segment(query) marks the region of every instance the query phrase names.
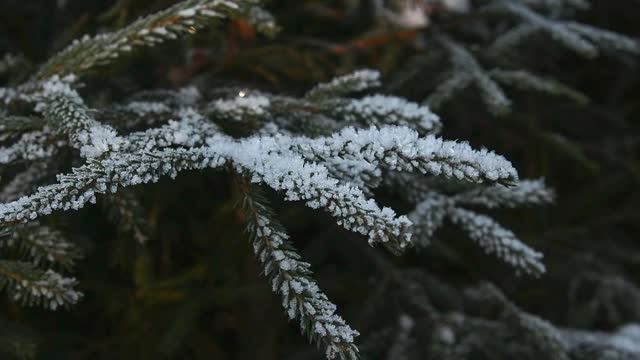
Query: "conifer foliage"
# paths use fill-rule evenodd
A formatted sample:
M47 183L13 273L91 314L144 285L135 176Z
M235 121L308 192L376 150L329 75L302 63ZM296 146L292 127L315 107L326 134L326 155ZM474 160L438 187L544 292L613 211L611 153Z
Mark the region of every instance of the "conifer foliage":
M582 1L491 1L465 2L437 1L415 2L398 12L381 2L376 9L397 27L412 18L408 27L421 27L439 51L394 73L389 86L379 71L361 68L314 85L301 95L248 87L239 89L232 84L197 82L177 90L152 89L124 96L125 101L105 101L91 92L102 84L92 82L95 74L162 43L204 31L221 33L228 22L236 21L269 37L277 36L278 24L259 2L250 0L186 0L137 20L120 29L76 40L46 61L23 82L0 88L0 163L10 176L2 181L0 212L0 288L13 303L73 311L94 288L86 288L77 279L86 247L67 231L60 219L75 217L74 211L99 202L122 237L143 249L153 239L145 204L136 191L148 185L193 172L203 174L214 171L235 184L228 195L236 198L239 221L266 282L281 302L285 317L299 323L300 331L330 359L357 359L368 352L367 340L360 349L357 330L321 286L283 224L269 197L305 205L314 216L330 218L332 226L350 232L377 249L362 250L374 258L428 251L445 225L457 228L485 253L497 257L515 273L538 279L547 271L542 254L481 210L508 209L552 204L557 196L542 180L522 180L508 158L491 150L441 136L448 120L434 112L469 87L474 87L490 114L505 116L515 104L501 87L508 86L562 96L585 103L585 96L570 87L502 60L505 53L515 53L526 39L543 33L578 55L593 57L608 50L639 54L640 45L631 38L561 18L566 14L589 5ZM467 289L459 298L498 309L499 323L531 335L533 346L555 359L569 359L569 354L605 344L619 352L636 352L614 345L617 338L583 333L570 329L560 329L514 306L493 284ZM429 358L438 350L443 359L467 359L490 325L456 311L443 316L433 336ZM409 359L415 347L416 322L410 315L402 314L394 322L394 335L388 338L389 359ZM438 57L447 60L436 85L424 91L422 103L394 95L389 91L406 85L422 72L440 64ZM440 11L447 17L479 18L466 37L485 42L482 49L431 25ZM426 282L393 271L389 278L414 299ZM395 193L407 207L386 206L379 193ZM0 63L0 74L23 60L8 55ZM489 42L482 38L498 28L502 31ZM432 305L416 300L424 310ZM508 19L496 27L495 18Z

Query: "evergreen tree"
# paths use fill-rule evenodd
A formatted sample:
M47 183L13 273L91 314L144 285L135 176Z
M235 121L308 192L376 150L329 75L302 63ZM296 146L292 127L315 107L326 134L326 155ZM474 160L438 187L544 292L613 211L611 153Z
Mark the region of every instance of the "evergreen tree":
M8 51L0 62L0 162L2 166L0 217L0 290L6 294L0 332L0 355L20 359L138 358L142 359L271 358L384 359L640 359L640 291L637 286L638 245L632 242L637 226L637 196L627 191L637 187L637 129L630 119L638 113L637 89L640 42L632 36L637 26L616 31L602 27L596 15L623 9L639 15L640 3L610 4L580 0L424 0L301 2L237 0L121 1L110 4L64 1L32 9L32 3L9 2L0 9L52 19L35 30L57 35L32 48L12 45L28 31L24 24L1 26L0 49ZM627 74L619 79L594 77L589 64L606 64L606 74ZM292 335L298 330L319 352Z

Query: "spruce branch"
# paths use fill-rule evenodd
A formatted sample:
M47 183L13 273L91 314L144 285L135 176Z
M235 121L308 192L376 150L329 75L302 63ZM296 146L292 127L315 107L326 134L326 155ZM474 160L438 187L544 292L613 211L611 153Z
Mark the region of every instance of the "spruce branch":
M489 72L490 76L499 83L523 90L532 90L551 95L564 97L572 100L579 104L584 104L588 102L587 96L576 90L566 85L554 80L541 77L524 70L510 70L494 69Z
M340 158L365 162L392 170L436 175L476 183L488 182L507 183L518 181L517 172L505 158L485 149L475 150L465 143L444 140L431 135L422 137L415 131L405 127L386 126L379 128L359 129L348 127L329 137L310 139L301 137L294 140L290 146L297 152L309 159Z
M532 27L519 27L517 32L512 33L509 37L501 39L494 49L505 48L532 33L534 29L545 32L555 40L576 53L589 58L599 56L599 49L611 49L636 54L640 54L640 43L634 39L609 31L570 21L565 21L550 19L538 13L527 6L517 2L500 0L483 8L483 12L511 14Z
M416 245L423 247L428 246L436 231L444 225L444 220L449 219L467 233L469 237L489 254L493 254L515 268L518 273L524 272L533 276L538 276L545 272L545 267L541 262L542 254L532 249L518 239L512 231L504 228L488 216L464 208L464 206L483 206L491 209L499 207L512 208L533 205L544 205L552 203L554 199L554 192L545 186L543 180L523 180L517 186L510 188L499 185L484 187L479 187L450 196L445 195L432 190L422 190L410 191L411 195L409 200L419 199L414 210L409 215L410 220L414 223L414 241Z
M12 144L5 147L0 147L0 164L9 164L20 161L31 161L45 159L50 157L57 152L58 149L68 143L61 137L56 135L52 128L46 126L39 130L35 130L22 134L18 140Z
M88 159L86 165L73 169L71 173L58 175L58 182L54 184L40 187L32 194L8 203L0 205L0 221L6 225L18 222L26 222L51 213L56 210L76 210L83 207L87 202L95 203L97 194L115 193L119 187L124 187L158 181L161 176L168 175L175 177L179 171L187 169L202 169L208 167L217 167L223 164L224 160L214 154L210 157L200 149L168 149L160 151L127 154L115 153L101 160Z
M456 203L471 205L478 205L490 208L504 207L505 208L514 208L522 206L539 205L546 205L552 203L555 199L555 192L546 186L543 179L520 181L516 187L509 188L502 186L480 187L455 195L453 198Z
M19 301L25 305L32 306L41 306L53 310L63 306L66 307L76 304L82 297L83 294L73 289L78 282L73 278L66 278L57 273L52 270L43 271L29 263L0 260L0 289L7 291L11 299L15 301Z
M359 355L354 340L359 334L348 325L336 312L337 308L319 288L312 276L309 264L300 260L300 256L290 242L289 237L275 217L262 193L245 180L238 177L237 182L241 198L239 204L246 225L245 230L252 242L255 254L261 264L264 274L272 285L273 292L281 296L283 308L291 320L296 319L300 321L301 331L306 334L310 342L314 342L325 349L326 359L358 359Z
M89 115L93 117L96 121L110 125L119 131L131 129L136 129L165 123L178 116L176 109L163 102L157 101L131 101L124 104L118 104L110 107L97 110L89 110Z
M63 94L56 94L51 97L46 104L43 112L45 117L51 126L55 126L58 131L68 137L70 144L74 147L80 150L82 158L93 158L101 156L107 152L112 151L117 151L123 141L111 127L101 124L88 115L88 111L81 98L76 93L73 97Z
M139 19L122 29L111 33L100 34L93 37L87 36L74 42L59 53L50 58L32 77L31 81L41 81L54 75L65 76L71 74L81 76L99 66L111 64L117 59L141 48L153 47L168 40L172 40L184 35L195 33L200 29L215 21L244 14L251 14L253 0L185 0L159 12ZM252 20L256 22L259 29L270 30L275 26L273 19L263 16L257 16L254 10Z
M519 46L524 43L529 38L540 31L539 29L531 23L525 22L515 26L496 37L491 45L487 50L487 53L496 58L506 55L513 51L517 46Z
M267 115L271 110L271 100L266 96L259 94L254 95L252 94L245 95L242 91L239 95L229 99L219 99L211 102L207 108L207 115L220 118L226 121L248 122L257 119L261 119Z
M424 134L438 132L441 127L440 118L426 106L420 105L395 96L376 95L355 99L338 97L347 93L347 89L360 89L366 86L361 81L361 72L357 72L334 79L332 83L325 84L319 88L332 92L326 96L314 95L300 99L274 94L243 91L232 93L232 96L210 102L205 108L204 113L224 123L230 120L245 124L275 122L291 128L291 122L303 118L305 114L315 122L321 122L323 117L330 121L334 120L338 124L342 123L355 126L377 126L392 125L407 126L415 129ZM314 88L311 92L321 91Z
M380 73L374 70L364 69L342 76L334 78L329 82L319 84L305 94L305 99L309 101L318 101L326 99L330 99L338 97L342 97L351 93L358 92L380 86Z
M570 21L566 23L566 27L595 44L604 49L616 51L628 52L635 55L640 55L640 41L620 34L615 32L610 31L584 24Z
M511 102L502 89L491 77L488 72L484 70L480 64L469 50L449 37L444 35L437 36L439 44L445 48L448 52L453 66L453 70L450 77L441 84L429 97L425 102L435 108L468 86L473 83L477 87L480 92L481 97L491 113L498 115L502 115L510 111Z
M461 227L469 236L474 241L488 254L493 254L515 268L519 274L521 271L534 276L539 276L547 270L541 261L543 255L527 246L516 237L514 233L509 230L504 228L487 216L479 214L460 208L456 208L449 212L449 216L453 223Z
M56 265L66 270L70 269L74 266L75 262L82 258L82 254L75 244L67 240L63 233L48 226L41 225L37 223L31 223L15 228L11 234L0 240L0 248L15 248L18 254L23 258L29 258L36 266L49 265Z
M538 349L545 358L556 360L569 360L568 348L559 330L550 323L536 316L523 311L510 301L506 297L499 288L490 283L483 283L474 287L464 290L464 296L478 306L488 305L496 307L500 312L500 317L507 322L512 330L521 333L529 339L532 345Z
M425 247L429 245L436 231L443 226L445 220L449 212L454 207L454 202L446 196L433 192L422 195L422 200L418 203L413 211L408 215L414 224L414 241L418 247Z
M155 128L129 134L122 143L120 151L125 153L139 151L146 151L157 150L169 147L181 147L192 148L205 145L206 139L221 131L216 125L206 120L202 115L192 108L187 107L179 110L176 115L177 120L171 120L165 125Z
M473 83L474 79L473 77L466 73L461 73L454 71L447 75L446 79L439 84L423 102L425 104L435 109L441 108L444 104Z
M301 156L293 152L279 142L290 144L293 139L281 137L252 137L236 142L222 136L215 136L207 141L209 146L207 150L230 160L238 172L248 175L252 182L261 182L276 190L284 193L286 201L305 201L306 205L314 209L322 208L337 219L337 224L348 230L368 236L370 244L380 243L397 252L408 246L410 238L408 231L410 223L404 216L398 217L392 209L379 207L373 199L368 199L361 190L349 184L340 184L338 180L331 177L329 171L324 165L307 161Z
M149 223L145 220L147 219L144 208L140 202L138 197L131 189L126 189L115 194L109 195L105 197L103 204L108 217L111 221L117 227L118 231L121 235L130 237L141 244L145 244L150 236Z
M0 110L0 141L5 141L16 135L18 135L28 131L39 130L42 126L42 122L39 118L28 116L5 115Z
M380 126L388 125L405 126L415 129L422 134L437 133L441 128L440 118L435 114L426 106L422 106L398 97L379 95L374 95L355 100L330 100L328 106L324 105L330 109L332 117L352 123L357 124Z

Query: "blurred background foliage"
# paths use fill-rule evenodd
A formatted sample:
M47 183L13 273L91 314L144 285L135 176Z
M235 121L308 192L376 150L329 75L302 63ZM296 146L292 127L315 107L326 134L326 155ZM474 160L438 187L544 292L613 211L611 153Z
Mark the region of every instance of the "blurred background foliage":
M272 200L301 253L313 266L320 284L340 308L340 313L363 334L361 344L376 343L366 336L398 318L394 308L404 295L399 280L415 270L436 277L441 294L430 294L433 305L448 308L461 301L452 290L488 279L498 285L519 306L558 325L610 331L628 322L640 322L640 190L640 63L632 57L600 57L589 61L545 45L523 48L527 68L551 75L584 93L589 101L580 104L562 99L526 92L509 92L515 104L510 115L497 117L487 112L470 89L440 109L446 138L467 139L475 146L485 146L509 157L524 178L544 177L559 195L554 207L496 212L496 217L525 241L544 253L549 272L540 279L520 278L464 240L465 236L451 229L438 234L439 239L429 250L395 259L380 249L369 250L361 239L336 227L326 218L299 205ZM86 258L79 262L77 274L86 297L75 309L52 312L35 308L23 308L0 297L0 331L16 338L0 347L25 359L273 359L316 358L294 324L288 324L277 301L261 278L234 205L238 198L229 179L213 171L182 176L137 190L148 215L149 238L144 246L118 231L101 215L102 207L90 207L60 221L65 230L88 249ZM437 50L420 36L420 32L381 27L365 1L273 0L269 4L283 30L275 39L260 38L242 19L226 24L226 32L204 31L193 38L160 46L95 75L89 86L99 86L103 99L118 99L131 92L153 87L176 88L192 82L199 84L232 84L298 95L317 82L364 66L381 70L390 91L421 102L428 94L428 83L440 74L427 71L404 82L395 81L421 57ZM0 53L19 54L19 66L0 73L2 83L18 83L45 58L81 35L121 26L141 15L166 7L172 0L4 0L0 2ZM579 21L633 36L640 35L640 2L631 0L594 0L592 8L577 14ZM406 211L393 194L379 194L382 201Z

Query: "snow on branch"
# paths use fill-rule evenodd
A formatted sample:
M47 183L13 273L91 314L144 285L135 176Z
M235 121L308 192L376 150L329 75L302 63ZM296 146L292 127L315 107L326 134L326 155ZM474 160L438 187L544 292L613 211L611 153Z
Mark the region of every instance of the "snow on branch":
M351 328L336 312L337 308L320 289L313 279L309 264L300 260L300 256L292 245L287 235L269 207L261 193L244 180L238 181L242 197L240 203L245 216L246 225L245 230L249 236L256 256L262 266L264 275L270 280L273 292L281 296L282 305L290 320L298 319L302 333L306 334L310 341L322 346L328 359L358 359L358 349L353 340L360 334Z
M440 118L427 107L398 97L382 95L367 96L360 99L343 98L339 97L326 98L313 96L300 99L279 95L264 93L252 93L244 91L239 91L236 96L216 100L209 103L204 110L206 114L222 122L234 121L242 123L278 121L283 119L289 122L297 117L309 116L315 122L320 122L319 117L323 116L340 123L348 125L372 126L395 125L411 127L423 133L434 133L439 131L441 127ZM344 76L344 79L356 78L359 72Z
M449 212L453 207L454 203L444 195L432 192L423 196L424 198L408 216L414 224L414 241L418 246L425 247L429 245L436 231L443 226L445 220Z
M36 130L24 133L17 141L12 144L5 147L0 147L0 164L9 164L18 161L30 161L43 159L51 157L60 147L64 146L68 143L59 136L56 136L51 127L45 126L40 130Z
M410 238L408 229L411 224L405 216L398 217L392 209L379 207L374 200L367 198L361 189L347 183L341 183L330 175L328 169L324 165L307 161L280 144L284 138L265 137L255 136L237 142L225 136L214 136L208 140L207 152L230 160L237 170L248 175L252 182L262 182L277 191L283 192L287 201L305 201L306 205L314 209L323 208L337 219L337 223L346 229L368 236L370 243L382 243L397 252L409 245ZM284 144L291 143L291 139L285 138Z
M380 126L385 125L390 125L407 126L415 129L423 133L434 133L439 131L441 127L440 118L435 114L426 106L422 106L398 97L382 95L375 95L356 100L347 100L331 101L329 108L336 119L342 119L349 122Z
M72 146L80 150L82 157L91 158L99 157L105 153L111 151L118 150L122 142L122 140L112 128L101 124L87 114L87 110L79 96L70 97L63 94L56 94L49 99L46 104L43 112L45 117L51 125L55 127L60 132L68 137Z
M76 245L68 241L61 232L50 227L35 223L31 223L24 226L15 228L11 234L0 240L0 248L15 248L20 255L24 258L30 258L35 265L58 265L65 269L71 268L82 256Z
M271 105L271 102L269 98L263 95L246 95L242 92L239 96L229 99L219 99L211 103L207 108L209 114L213 116L219 116L226 120L245 121L249 118L256 118L264 116L268 112Z
M398 251L409 244L409 220L402 216L398 217L392 209L379 207L373 200L367 198L361 189L332 177L327 167L319 161L324 158L344 159L378 167L383 165L391 169L435 174L475 182L511 182L517 180L516 171L507 160L486 150L474 151L466 144L446 141L433 137L419 138L416 131L399 127L387 127L380 129L359 130L348 128L333 136L315 139L281 136L255 136L239 140L218 133L206 139L207 146L201 148L160 150L146 146L140 149L156 149L148 152L114 153L103 160L91 161L69 174L59 176L57 184L39 188L36 193L0 207L0 221L9 222L33 219L57 209L81 208L86 202L93 201L96 193L104 193L113 187L133 185L157 180L160 175L175 174L181 169L190 168L217 167L229 160L239 171L249 173L253 182L263 182L278 191L283 191L287 200L303 200L311 208L324 208L336 218L339 225L368 237L371 243L383 243ZM166 133L160 139L167 139ZM151 140L156 146L158 141ZM129 142L128 136L123 142Z
M344 76L337 77L326 83L321 83L312 89L305 95L305 99L311 101L316 101L324 99L329 99L337 97L341 97L348 94L365 90L380 86L380 74L378 71L365 69L348 74Z
M515 268L518 272L523 271L531 275L538 276L547 270L541 261L543 256L542 253L535 251L517 239L514 233L509 230L504 228L487 216L478 214L461 208L456 208L449 212L449 216L453 223L461 227L469 236L474 241L489 254L493 254Z
M481 187L454 196L454 199L457 203L469 205L477 205L484 206L488 208L495 208L499 207L512 208L530 205L544 205L552 203L555 197L554 191L546 186L543 179L527 180L520 181L516 187L508 188L503 186Z
M32 306L36 305L55 310L60 307L67 307L76 303L82 298L82 294L74 289L78 282L73 278L66 278L52 270L43 271L36 268L33 264L21 262L0 260L0 289L6 290L14 301L19 301L25 305Z
M537 277L545 271L545 267L541 262L542 254L532 249L519 240L512 231L504 228L492 219L487 216L462 208L466 205L477 205L489 208L503 207L510 208L529 205L545 205L554 201L554 193L540 180L524 180L515 187L509 188L499 185L475 188L456 195L450 196L431 191L421 196L421 200L409 217L414 224L414 242L420 246L428 246L436 231L443 226L445 219L449 219L465 231L469 236L473 240L489 254L494 254L516 269Z
M158 13L143 18L120 30L78 40L46 62L29 82L15 88L0 88L0 164L33 162L6 184L0 195L0 225L16 231L0 243L33 263L0 260L0 285L13 299L54 308L75 304L81 297L74 280L34 265L70 267L79 256L73 244L52 228L34 221L55 211L75 210L95 201L102 194L111 219L124 231L142 243L149 237L145 222L139 221L144 209L127 187L156 182L163 176L174 176L185 170L221 169L241 179L242 211L258 259L290 318L299 320L302 331L325 348L327 358L356 359L359 355L353 339L358 335L336 312L336 307L314 282L308 263L303 262L254 183L266 185L290 201L298 201L311 208L326 211L338 225L396 253L414 244L425 246L447 219L463 229L479 246L518 269L536 275L545 272L541 254L527 246L492 219L469 210L465 206L506 207L549 203L555 195L540 181L523 181L517 188L502 187L518 182L518 173L507 159L486 149L475 150L465 142L448 141L433 135L443 126L430 107L385 94L350 98L380 85L380 72L363 69L315 86L301 98L230 87L206 89L207 99L194 87L177 90L149 90L127 98L124 103L90 110L77 92L77 79L103 65L111 64L128 53L197 31L212 21L240 15L260 31L269 33L277 29L272 16L249 0L186 0ZM491 112L503 114L512 104L498 83L570 96L569 89L519 70L484 69L474 49L439 34L437 40L450 57L453 70L426 102L436 107L470 85L476 86ZM614 47L629 49L633 46L612 34L578 24L552 22L521 4L513 4L526 25L504 43L514 42L540 28L560 27L564 42L577 41L583 50L609 40ZM396 173L413 173L411 189L406 189L417 208L407 217L374 201L372 189ZM35 188L58 166L56 154L66 145L81 151L69 173L58 174L55 183ZM414 326L405 320L396 349L400 353ZM440 180L461 191L440 191L430 186ZM26 111L13 116L10 105L24 105ZM452 10L456 3L469 10L469 2L442 2ZM577 4L582 0L565 0Z
M54 184L40 187L31 195L22 197L15 201L0 205L0 222L7 224L18 222L25 222L51 213L56 210L76 210L83 207L88 202L94 203L96 194L102 194L117 191L118 187L123 187L158 181L161 176L165 175L176 176L180 170L221 166L225 161L217 157L206 157L201 149L168 149L160 151L138 153L115 153L101 160L88 159L86 165L73 169L71 173L57 176L58 182Z
M379 129L374 127L367 129L346 128L331 136L317 139L297 138L291 144L297 152L308 158L327 158L336 157L366 162L379 166L383 165L389 169L409 172L416 171L425 174L438 175L471 182L489 182L510 183L518 180L517 172L505 158L485 149L475 151L466 143L444 140L431 135L421 138L417 132L405 127L386 126Z
M175 146L190 147L195 147L204 145L206 139L220 131L218 127L214 124L206 120L197 111L192 108L183 108L178 111L177 116L178 120L171 120L165 125L147 130L129 134L122 143L120 151L124 152L147 151Z

